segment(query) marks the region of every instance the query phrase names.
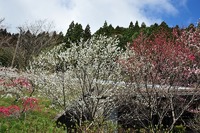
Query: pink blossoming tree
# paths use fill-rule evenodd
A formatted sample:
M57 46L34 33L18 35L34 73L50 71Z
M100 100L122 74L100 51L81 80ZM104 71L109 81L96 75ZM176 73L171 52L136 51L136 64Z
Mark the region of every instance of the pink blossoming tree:
M143 32L131 43L129 45L126 52L119 60L120 64L122 65L124 70L124 74L126 78L127 86L127 93L121 92L122 103L130 103L128 107L133 108L129 111L130 115L122 115L121 119L131 123L130 116L134 115L134 119L137 119L140 123L139 125L145 128L154 132L160 131L164 128L168 132L172 131L176 123L180 122L185 123L180 120L181 116L187 111L189 112L195 98L197 98L199 93L200 74L199 72L200 68L199 63L199 51L193 48L195 47L199 48L199 44L200 42L199 38L200 34L199 29L195 29L195 32L183 30L176 29L174 28L171 32L167 31L163 29L147 37ZM167 123L167 127L164 127L166 117L170 117L171 121ZM120 111L124 111L122 107ZM127 97L123 99L124 95Z

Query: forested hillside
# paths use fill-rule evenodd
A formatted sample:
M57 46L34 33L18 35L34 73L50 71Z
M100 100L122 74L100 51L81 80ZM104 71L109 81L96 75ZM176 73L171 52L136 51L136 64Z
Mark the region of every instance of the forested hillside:
M92 34L90 30L90 26L89 24L84 28L81 24L73 22L72 21L65 33L60 32L59 34L54 31L49 30L51 29L43 28L50 26L44 21L36 21L35 24L27 25L18 29L19 33L9 33L6 28L2 24L0 31L0 64L3 66L13 66L19 68L25 68L32 57L37 55L43 50L47 49L51 49L52 47L64 42L66 43L66 48L70 46L68 45L73 42L79 42L81 38L85 41L89 39L93 36L101 34L110 37L116 36L120 39L119 47L124 49L126 45L134 40L141 33L145 34L149 36L153 33L158 32L164 29L170 32L173 27L169 27L164 21L159 26L156 22L154 25L148 26L143 22L140 26L137 20L135 23L131 22L128 27L119 27L121 26L114 27L106 22L98 30ZM193 28L195 31L195 27L192 23L187 27L180 27L176 26L177 29L182 30L189 30ZM1 22L3 22L3 18Z

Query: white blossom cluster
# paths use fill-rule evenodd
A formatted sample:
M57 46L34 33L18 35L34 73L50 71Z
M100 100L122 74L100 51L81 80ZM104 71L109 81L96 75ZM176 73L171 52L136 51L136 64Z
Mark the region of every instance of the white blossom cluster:
M113 91L117 88L116 84L109 85L108 83L111 81L116 83L121 80L121 70L120 66L117 61L122 52L117 46L119 42L119 40L115 38L102 36L94 36L89 40L85 42L81 40L78 44L74 43L71 44L70 48L64 49L65 43L59 45L47 52L44 52L34 59L30 64L28 71L30 73L30 77L39 90L41 95L45 95L53 100L57 104L64 108L66 108L72 101L84 98L86 96L90 97L88 102L98 102L99 106L102 104L97 100L104 96L109 97L113 95Z

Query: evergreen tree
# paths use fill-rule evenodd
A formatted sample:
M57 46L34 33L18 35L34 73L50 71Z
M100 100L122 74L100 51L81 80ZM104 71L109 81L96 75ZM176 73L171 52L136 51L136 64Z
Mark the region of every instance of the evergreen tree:
M114 31L114 27L110 24L107 29L107 31L108 35L113 35Z
M109 37L113 35L114 31L114 29L112 25L110 23L109 27L106 20L103 25L103 27L102 27L94 33L97 35L101 35L100 34L102 35L109 36Z
M137 32L140 30L140 29L138 21L135 22L134 31Z
M70 24L66 34L64 40L68 46L71 42L79 42L82 37L83 39L83 35L84 31L81 24L76 23L75 25L73 20L71 23L72 24Z
M129 29L133 29L134 27L132 20L129 25Z
M103 27L103 28L107 28L108 26L107 21L105 21Z
M142 21L141 27L142 29L146 28L146 24L143 22Z
M114 30L113 33L116 35L123 35L123 34L126 29L126 28L121 27L117 26Z
M86 25L83 36L84 41L85 41L91 38L92 35L91 34L90 28L89 24L87 25Z
M156 24L149 26L151 27L146 27L144 31L144 33L148 36L152 34L152 33L157 31L159 27L157 23L154 23Z
M159 27L162 28L169 30L170 30L170 29L166 22L163 21L160 25Z
M75 26L74 22L73 20L69 26L68 31L67 29L67 33L72 32L72 31Z
M75 25L74 32L74 39L75 37L74 41L79 41L82 37L83 39L83 35L84 31L81 24L76 23Z

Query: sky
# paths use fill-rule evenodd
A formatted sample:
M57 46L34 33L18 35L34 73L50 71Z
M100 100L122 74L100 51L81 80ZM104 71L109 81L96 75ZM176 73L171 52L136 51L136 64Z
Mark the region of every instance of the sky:
M198 7L200 4L200 0L0 0L0 18L5 18L3 24L7 26L8 31L13 32L17 32L17 27L39 20L45 20L49 22L53 22L55 27L54 30L59 32L61 31L65 34L69 26L72 21L82 24L83 28L88 24L89 24L92 32L94 32L103 26L103 25L106 20L108 24L112 24L113 27L119 26L124 27L128 27L131 21L134 23L138 21L140 25L143 21L148 26L155 23L160 24L163 20L171 27L178 25L181 27L186 27L191 23L195 24L199 21L200 15L200 8Z

